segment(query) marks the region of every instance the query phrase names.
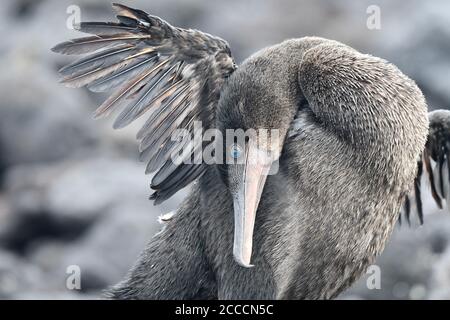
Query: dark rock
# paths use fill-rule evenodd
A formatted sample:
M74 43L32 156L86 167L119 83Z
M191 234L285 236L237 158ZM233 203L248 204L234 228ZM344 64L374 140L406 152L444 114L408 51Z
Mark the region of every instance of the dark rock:
M95 128L89 123L91 117L88 102L79 91L74 91L67 92L57 84L57 77L49 74L47 70L37 67L27 66L27 62L14 61L0 64L3 71L0 75L0 95L2 99L0 103L0 162L2 167L25 163L53 161L65 158L83 149L92 148L96 140ZM32 79L39 79L39 81L29 81Z

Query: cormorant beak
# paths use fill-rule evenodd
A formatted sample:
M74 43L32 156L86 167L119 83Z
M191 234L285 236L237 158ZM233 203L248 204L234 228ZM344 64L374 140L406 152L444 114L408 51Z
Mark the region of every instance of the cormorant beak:
M234 205L234 216L235 222L233 255L238 264L244 267L253 267L250 263L252 251L253 233L256 213L266 179L272 164L273 159L270 155L270 152L260 149L253 143L249 143L246 147L244 164L239 185L233 197Z

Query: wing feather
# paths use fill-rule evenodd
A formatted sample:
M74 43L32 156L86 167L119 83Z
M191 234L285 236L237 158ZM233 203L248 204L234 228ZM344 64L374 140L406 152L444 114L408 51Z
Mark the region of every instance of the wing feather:
M429 113L429 133L426 145L422 155L421 159L418 163L418 172L414 182L414 187L413 194L407 196L405 200L403 211L408 221L410 220L410 211L415 210L421 224L423 224L424 219L423 212L423 202L422 197L428 191L435 202L438 208L442 209L445 202L447 212L450 208L450 111L446 110L437 110ZM422 176L425 178L426 186L421 185ZM413 199L416 206L409 205Z
M102 48L110 46L115 45L126 43L135 44L137 41L142 40L149 38L149 36L141 35L137 34L133 35L125 34L119 34L115 35L100 35L81 38L77 39L73 39L62 43L52 48L53 51L58 53L70 55L74 55L83 54L96 51Z
M90 90L96 92L115 90L93 114L97 118L109 115L114 111L120 111L114 122L114 128L123 128L145 114L149 116L137 135L139 143L140 159L148 161L146 173L156 172L152 180L151 186L155 191L151 198L155 200L155 204L162 202L203 174L206 165L191 163L195 152L201 151L202 143L194 143L186 138L180 141L174 138L178 129L185 129L192 137L195 121L199 120L203 121L203 126L210 128L215 126L215 111L222 88L227 78L236 68L227 43L221 39L196 30L188 30L174 27L158 17L148 15L143 11L116 4L112 5L117 14L118 22L84 22L78 25L77 29L92 36L67 41L54 47L53 51L64 54L88 54L60 70L63 84L74 87L86 86ZM183 150L181 162L172 162L172 155Z

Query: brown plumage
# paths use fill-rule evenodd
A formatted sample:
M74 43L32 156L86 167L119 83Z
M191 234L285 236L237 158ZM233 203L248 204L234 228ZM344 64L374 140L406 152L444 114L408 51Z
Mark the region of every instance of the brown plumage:
M81 23L79 30L97 35L67 42L53 48L55 52L90 55L62 69L63 82L70 86L85 86L94 91L116 90L95 113L98 118L119 110L114 126L120 129L146 113L147 121L137 135L140 142L141 160L148 160L147 173L156 172L152 180L153 198L157 204L194 181L193 190L173 217L165 220L166 228L153 238L126 279L108 293L112 298L153 298L166 299L213 298L308 299L333 298L354 282L382 250L397 220L403 202L408 220L413 208L423 220L421 175L425 172L431 184L431 194L439 205L450 199L449 167L450 112L431 113L428 121L426 102L419 88L397 68L385 60L361 53L339 42L313 37L289 40L257 52L236 68L226 41L198 31L178 28L142 11L115 4L118 23ZM278 129L282 145L252 143L248 141L234 144L243 152L244 164L178 164L170 160L171 153L191 142L171 140L176 129L185 128L192 134L196 120L202 120L203 129L214 128L223 133L228 129ZM279 173L267 177L268 165L250 165L246 160L257 155L279 164ZM191 158L211 143L195 143L184 157Z

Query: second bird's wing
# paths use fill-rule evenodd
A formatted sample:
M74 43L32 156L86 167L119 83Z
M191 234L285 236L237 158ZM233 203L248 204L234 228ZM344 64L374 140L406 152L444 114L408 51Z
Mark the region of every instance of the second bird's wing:
M114 123L114 128L123 128L144 114L149 114L147 121L137 135L142 160L148 160L146 173L156 172L152 180L152 187L155 191L151 197L156 204L165 200L200 176L204 170L204 165L185 161L171 162L171 154L177 150L192 150L181 154L186 160L192 157L195 149L202 146L187 145L187 139L172 139L177 129L186 129L188 133L193 133L195 121L201 121L204 128L211 128L214 124L215 108L219 99L221 88L227 77L236 69L227 43L222 39L194 30L187 30L174 27L157 17L149 15L142 11L114 4L119 22L90 22L82 23L77 27L78 31L94 35L65 42L56 46L51 50L63 54L88 55L61 69L62 80L67 86L78 87L85 86L92 91L99 92L114 89L113 93L95 112L96 117L105 116L116 110L120 111Z
M450 207L450 111L446 110L437 110L429 113L429 133L426 145L418 164L418 172L414 182L414 187L412 193L406 197L403 209L404 214L409 222L412 210L416 212L421 224L423 223L423 212L422 193L431 191L431 195L438 207L442 209L445 206L449 211ZM425 177L426 185L421 185Z

